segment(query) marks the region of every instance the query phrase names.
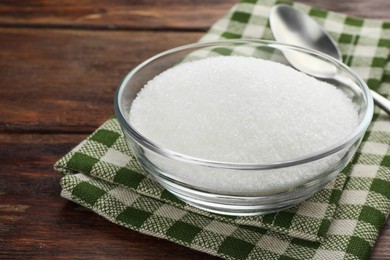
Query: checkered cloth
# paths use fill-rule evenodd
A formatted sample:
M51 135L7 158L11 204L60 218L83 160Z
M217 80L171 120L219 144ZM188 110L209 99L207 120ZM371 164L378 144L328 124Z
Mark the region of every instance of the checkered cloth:
M277 213L262 216L244 217L230 217L209 213L190 206L179 200L156 183L140 166L126 144L116 119L112 118L105 123L90 136L57 162L54 168L64 175L61 181L63 197L86 207L115 223L140 232L169 240L194 249L229 259L273 259L277 258L318 259L356 259L367 258L384 223L390 210L390 121L387 115L376 108L373 121L352 163L343 170L336 179L311 198L296 207ZM378 91L385 96L390 95L390 66L389 57L390 35L390 21L384 21L356 18L295 3L288 3L307 13L319 22L338 42L345 63L353 68L368 83L369 87ZM245 0L237 4L222 18L217 22L200 41L207 41L228 38L242 38L273 39L268 20L270 8L278 2L274 0Z

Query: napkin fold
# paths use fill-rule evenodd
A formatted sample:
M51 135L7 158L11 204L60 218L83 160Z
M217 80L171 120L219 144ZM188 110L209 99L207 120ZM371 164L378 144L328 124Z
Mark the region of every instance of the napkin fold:
M352 163L345 168L331 183L308 200L293 208L276 213L262 216L242 217L229 217L206 212L188 205L181 201L157 184L140 166L127 146L116 119L112 117L86 139L55 164L55 169L63 174L61 181L63 197L86 207L115 223L140 232L169 240L194 249L229 259L266 258L326 259L367 258L390 211L390 122L388 116L376 108L373 121ZM311 7L300 3L282 2L291 5L307 13L318 21L332 36L338 43L343 55L344 62L355 70L367 83L369 87L378 91L385 96L390 95L390 66L389 57L390 35L390 21L362 19ZM273 39L268 20L270 8L280 2L273 0L243 0L237 4L223 17L215 23L201 41L217 40L227 38L240 38Z

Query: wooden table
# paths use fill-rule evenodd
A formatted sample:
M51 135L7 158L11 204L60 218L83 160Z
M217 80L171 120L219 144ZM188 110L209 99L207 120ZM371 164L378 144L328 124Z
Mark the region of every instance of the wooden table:
M214 257L188 249L170 242L141 234L113 224L94 213L60 197L60 175L51 168L54 162L76 145L113 114L113 96L118 83L132 67L149 57L161 51L180 45L194 42L221 16L234 4L236 0L161 0L157 1L137 0L124 0L102 1L74 0L52 1L48 0L14 1L0 0L0 212L0 258L81 258L179 259L213 259ZM348 0L342 1L326 0L305 0L310 4L363 17L390 19L390 0ZM372 253L372 259L390 258L390 220L388 220Z

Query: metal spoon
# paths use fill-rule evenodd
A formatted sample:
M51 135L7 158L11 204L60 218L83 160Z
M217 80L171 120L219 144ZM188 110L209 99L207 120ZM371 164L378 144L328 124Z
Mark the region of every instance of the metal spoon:
M304 13L287 5L275 5L271 10L269 19L272 32L275 38L279 42L286 43L310 49L319 51L342 61L342 57L336 43L329 34L324 31L314 20ZM332 65L308 55L299 53L288 52L283 54L291 65L303 72L319 78L337 78L342 81L337 74L336 68ZM376 105L390 115L390 101L371 89L371 94Z

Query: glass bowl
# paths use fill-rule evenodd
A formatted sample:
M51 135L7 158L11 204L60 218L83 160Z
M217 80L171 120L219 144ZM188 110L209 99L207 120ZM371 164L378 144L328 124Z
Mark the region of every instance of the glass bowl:
M120 85L115 97L115 112L125 137L130 148L143 168L161 185L170 192L189 204L210 212L229 215L251 215L271 213L291 207L305 200L321 189L341 171L350 161L361 141L371 121L373 112L373 102L367 86L363 80L347 66L332 58L321 53L270 41L252 40L227 40L217 42L197 43L179 47L161 53L145 61L129 72ZM333 67L338 77L326 79L319 79L333 85L344 92L351 100L358 112L359 123L354 132L340 141L318 152L306 156L297 155L295 159L284 161L278 161L267 163L242 163L213 161L206 158L197 158L161 147L144 136L129 123L130 108L139 91L150 80L164 71L178 64L211 56L248 56L278 62L290 66L283 54L309 55ZM277 184L279 179L288 179L287 183Z

